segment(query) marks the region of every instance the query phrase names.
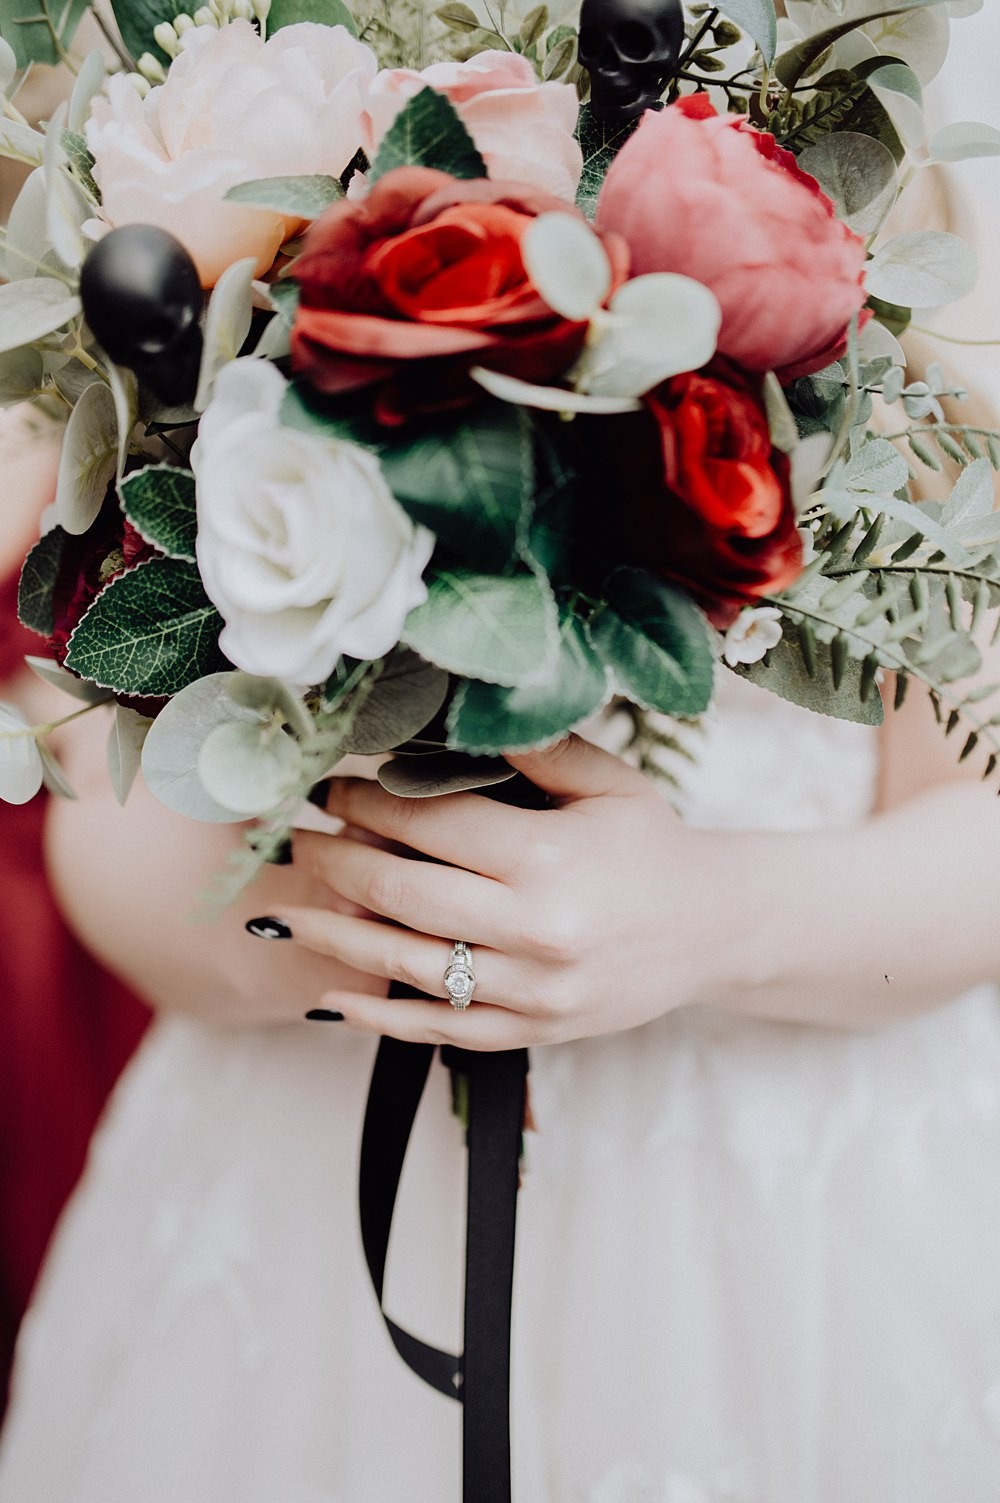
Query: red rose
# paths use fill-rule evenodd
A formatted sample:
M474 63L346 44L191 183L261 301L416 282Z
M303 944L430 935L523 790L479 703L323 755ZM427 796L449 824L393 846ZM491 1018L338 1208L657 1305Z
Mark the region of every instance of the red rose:
M561 319L543 302L527 275L521 256L521 239L534 218L545 211L572 212L561 199L527 186L479 179L464 182L432 169L405 166L385 174L361 202L342 201L330 207L309 232L293 273L302 293L292 335L293 366L314 388L333 396L377 384L375 416L386 425L402 422L412 413L461 406L479 393L466 372L477 364L531 381L546 382L562 373L579 354L588 325ZM620 279L627 269L625 248L615 236L603 237Z
M619 498L614 545L625 563L639 565L679 582L701 601L714 625L726 627L745 603L787 587L802 569L802 547L790 494L787 458L771 446L766 415L754 382L729 371L724 375L688 374L675 378L645 398L643 413L595 424L592 432L607 454L602 485L612 485Z
M687 275L711 288L720 303L723 319L718 341L719 352L749 371L776 370L784 381L819 369L843 354L849 322L864 308L865 243L836 217L831 200L772 135L753 129L744 119L718 115L704 95L694 95L658 112L648 112L610 167L599 197L597 226L623 235L630 246L632 276L664 271Z

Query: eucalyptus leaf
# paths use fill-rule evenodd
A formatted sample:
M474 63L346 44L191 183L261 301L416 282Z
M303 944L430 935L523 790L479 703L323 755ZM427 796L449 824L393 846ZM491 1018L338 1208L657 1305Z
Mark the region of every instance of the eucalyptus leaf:
M437 797L496 785L514 779L516 770L503 760L469 756L456 752L443 752L437 754L409 757L399 756L382 765L377 772L378 781L387 791L401 797L416 798Z
M853 31L879 20L899 17L901 13L923 9L929 5L944 3L944 0L900 0L900 3L876 11L853 15L848 19L814 33L793 44L777 58L774 71L779 82L789 89L794 88L809 70L836 41Z
M80 67L73 85L66 122L67 130L82 138L93 100L101 90L107 73L107 64L104 53L96 48L88 53Z
M468 680L459 685L453 697L447 720L449 746L480 755L498 755L505 751L526 751L547 745L598 711L609 700L612 691L608 670L594 651L581 619L564 611L560 628L559 653L550 676L542 683L515 689Z
M47 791L54 796L74 800L78 797L53 752L43 741L38 741L37 748L43 771L43 783Z
M112 789L119 804L124 807L140 767L143 745L153 720L122 704L116 704L114 717L107 745L107 762Z
M7 406L30 400L37 395L44 382L44 363L40 352L28 346L0 354L0 406Z
M558 615L550 588L534 574L521 574L505 578L455 569L430 576L427 601L408 615L401 638L429 662L466 677L513 686L532 684L546 677L558 651Z
M196 679L225 667L225 660L217 644L223 621L205 594L196 565L175 560L154 558L138 565L108 584L83 616L70 638L66 665L101 686L132 696L167 696L176 694Z
M35 342L67 326L81 311L80 297L62 281L54 277L43 276L18 279L0 286L0 354Z
M125 515L146 541L169 557L194 562L197 525L194 474L188 470L162 464L147 466L140 470L131 472L118 486L119 499Z
M27 733L29 723L14 706L0 702L0 800L19 805L29 802L41 789L43 782L43 764L35 738Z
M757 45L762 55L765 65L770 66L774 60L777 46L777 18L773 0L718 0L718 9L749 35Z
M43 161L45 138L43 133L20 121L0 117L0 155L32 167L40 167Z
M60 525L72 536L86 533L99 514L109 487L116 474L118 447L118 428L114 397L107 383L97 377L87 386L70 414L60 456L55 506L55 514Z
M251 180L231 187L225 195L225 200L262 208L285 216L309 220L317 219L330 204L345 196L338 178L323 174L304 175L275 177Z
M1000 155L1000 131L995 127L977 122L955 122L944 127L933 135L929 143L929 162L947 163Z
M551 309L565 319L576 322L588 321L604 302L611 288L612 270L607 254L597 235L576 216L569 213L550 212L539 215L529 226L521 241L521 252L528 275L538 292Z
M798 160L800 167L815 178L834 203L837 216L859 235L867 236L878 230L894 204L898 185L898 176L894 157L889 149L876 139L854 132L838 131L829 133L800 153Z
M368 176L368 182L374 182L394 168L402 166L428 166L461 179L473 179L487 177L485 162L459 115L445 95L427 87L407 102L382 140Z
M198 774L210 798L244 817L264 814L277 807L296 787L303 769L303 756L298 742L273 723L247 722L231 720L213 729L202 745L198 760Z
M27 654L24 659L25 664L40 680L85 703L94 704L107 701L110 697L108 692L72 674L53 659L45 658Z
M375 684L369 691L340 744L343 752L364 755L380 753L407 742L427 726L445 703L450 681L447 672L428 663L407 648L397 648L384 662Z
M958 236L942 231L914 231L895 236L878 249L866 268L865 283L869 294L883 301L909 307L935 307L966 295L975 285L977 273L976 257L971 247Z
M826 643L816 642L814 649L814 672L810 675L794 630L789 635L788 628L778 644L760 662L740 665L735 671L742 677L796 705L833 718L871 726L881 725L884 718L882 699L876 691L864 701L861 696L863 665L851 658L843 666L839 686L835 688L831 649Z
M228 692L234 673L220 672L210 674L192 683L170 700L153 721L142 748L141 763L144 780L151 793L172 810L202 822L233 823L242 817L210 798L198 775L198 760L204 743L213 730L236 719L246 719L250 714L234 703Z
M256 262L251 256L229 265L222 274L210 297L204 323L203 346L197 389L193 405L197 412L204 411L210 400L215 379L221 369L238 356L250 331L253 307L253 285Z
M642 569L621 569L611 576L607 587L608 605L598 612L590 628L592 644L611 672L620 691L645 708L681 716L696 716L706 709L712 696L714 657L705 619L689 597Z

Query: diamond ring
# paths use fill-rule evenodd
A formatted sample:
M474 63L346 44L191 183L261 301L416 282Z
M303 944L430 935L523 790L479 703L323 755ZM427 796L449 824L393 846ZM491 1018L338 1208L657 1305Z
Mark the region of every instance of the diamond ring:
M456 941L452 946L447 967L444 973L443 983L451 1005L456 1011L463 1011L469 1006L476 983L476 975L471 962L471 948L465 941Z

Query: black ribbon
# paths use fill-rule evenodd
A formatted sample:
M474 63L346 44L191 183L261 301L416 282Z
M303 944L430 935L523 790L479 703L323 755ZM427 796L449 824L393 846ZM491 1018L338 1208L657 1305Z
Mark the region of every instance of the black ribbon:
M421 1341L381 1313L398 1354L417 1375L439 1391L463 1403L463 1503L511 1503L510 1434L510 1345L517 1197L528 1060L527 1051L477 1052L451 1048L441 1051L445 1064L467 1077L469 1100L464 1354L456 1356ZM370 1085L361 1149L359 1196L362 1239L370 1275L382 1308L386 1259L396 1198L409 1139L435 1051L433 1046L381 1039ZM391 996L419 996L406 988L393 986Z

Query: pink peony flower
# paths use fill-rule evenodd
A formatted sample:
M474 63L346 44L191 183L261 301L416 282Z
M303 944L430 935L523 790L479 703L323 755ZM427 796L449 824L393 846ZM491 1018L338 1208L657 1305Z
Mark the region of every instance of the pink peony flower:
M344 28L305 23L285 27L264 43L249 22L238 20L221 28L201 27L189 30L163 84L142 99L121 74L108 80L107 97L96 100L85 132L95 160L94 176L103 196L101 218L109 228L137 222L156 224L179 238L195 260L204 286L213 286L227 267L242 258L255 257L257 276L269 269L282 242L301 227L300 220L222 200L229 188L252 179L299 174L341 174L360 146L363 89L378 69L373 53Z
M631 247L633 276L655 272L682 273L707 285L717 297L724 314L717 349L748 370L775 370L784 380L819 369L843 353L848 325L866 300L861 278L866 255L862 240L835 217L832 202L771 135L757 131L738 118L718 116L703 96L694 96L658 112L648 112L609 170L598 203L597 226L623 234Z
M421 72L405 69L384 70L373 80L366 93L366 150L371 157L406 102L428 85L447 96L457 110L482 155L492 178L529 184L572 202L582 173L582 153L573 136L578 116L577 94L573 85L539 81L529 60L517 54L487 50L462 63L444 62L429 66Z

